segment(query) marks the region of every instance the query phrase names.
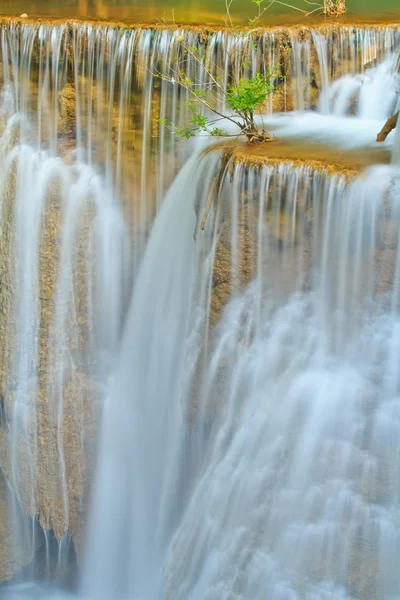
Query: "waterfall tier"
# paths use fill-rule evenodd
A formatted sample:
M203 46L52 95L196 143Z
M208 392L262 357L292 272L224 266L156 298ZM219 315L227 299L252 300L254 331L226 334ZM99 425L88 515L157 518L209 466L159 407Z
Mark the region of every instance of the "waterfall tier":
M171 188L155 224L141 268L105 416L97 481L94 491L97 501L89 539L85 594L90 598L251 598L344 598L393 598L400 588L396 566L398 477L392 470L397 461L398 355L400 171L389 166L374 167L355 181L287 163L256 168L222 156L219 172L212 151L188 163ZM199 227L211 194L211 205L203 232Z

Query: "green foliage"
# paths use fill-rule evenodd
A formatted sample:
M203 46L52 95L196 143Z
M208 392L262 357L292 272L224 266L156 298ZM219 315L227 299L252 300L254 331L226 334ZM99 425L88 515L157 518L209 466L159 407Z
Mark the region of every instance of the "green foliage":
M191 116L190 123L192 126L198 128L199 130L203 130L207 127L208 123L208 118L204 115L202 114L200 110L196 111L198 112L193 112Z
M227 90L226 99L227 106L240 115L244 115L253 114L265 101L268 95L273 92L276 88L270 83L271 75L264 75L257 73L255 77L250 79L241 79L233 86Z
M184 127L180 126L174 127L168 123L166 119L158 119L158 124L165 126L169 129L176 135L179 137L187 139L194 137L200 133L205 133L212 136L222 136L227 135L226 132L214 125L215 121L210 121L206 116L202 114L198 107L192 113L188 126Z
M257 73L253 78L237 80L224 93L224 101L226 106L231 112L219 112L215 107L215 86L207 90L201 89L188 77L179 72L178 84L183 88L190 91L190 99L184 104L190 109L190 118L186 126L175 126L167 123L166 119L159 119L157 123L166 127L178 136L187 139L202 133L213 136L225 136L229 134L214 124L224 118L234 122L245 132L253 132L258 135L254 120L255 112L262 107L268 96L276 89L271 82L279 73L274 70L265 74ZM217 115L216 119L211 120L202 113L201 106L205 106ZM243 123L237 122L237 117L241 119Z
M166 67L166 74L160 72L158 76L185 90L187 94L186 106L189 110L190 116L184 127L169 124L164 120L159 121L160 125L169 129L178 136L188 139L201 133L214 136L229 135L217 125L223 120L229 121L239 131L235 135L245 135L250 142L271 140L271 137L255 119L255 113L261 110L268 96L276 89L272 83L279 76L280 68L266 73L257 73L253 76L245 76L251 68L246 59L244 48L250 48L256 53L259 48L259 39L248 28L242 29L234 26L230 13L232 0L226 0L226 22L234 43L226 47L222 44L221 51L226 54L229 64L236 52L241 74L238 76L236 68L228 73L230 84L226 88L226 75L222 67L213 63L211 55L204 52L204 48L192 43L187 43L184 35L177 36L176 40L179 44L179 52L176 53L174 63ZM275 0L250 0L255 5L257 14L250 20L250 24L257 24L261 17ZM193 74L195 70L191 68L191 62L202 74L193 81ZM214 113L214 118L208 119Z

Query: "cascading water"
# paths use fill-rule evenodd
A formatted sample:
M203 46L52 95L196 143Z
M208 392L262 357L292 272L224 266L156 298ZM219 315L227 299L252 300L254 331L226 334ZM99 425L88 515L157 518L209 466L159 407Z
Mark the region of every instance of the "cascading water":
M161 596L160 564L168 538L179 513L180 496L184 494L179 485L187 440L186 407L187 388L198 347L191 339L197 330L196 318L189 319L194 300L194 291L198 291L195 279L196 249L199 254L204 243L195 244L193 235L197 226L194 206L203 186L206 190L210 188L213 174L213 156L199 164L195 157L185 167L168 193L166 200L153 228L146 253L136 284L136 290L128 317L117 370L113 378L105 411L97 480L93 493L99 500L93 513L92 535L89 539L86 590L88 596L96 598L127 597L156 598ZM97 527L105 515L109 516L103 527ZM189 363L183 360L187 352L190 357ZM193 181L194 170L201 175ZM199 296L196 311L201 312ZM188 330L190 320L194 329Z
M359 118L368 119L385 119L394 114L399 101L400 86L399 82L400 76L398 72L399 62L399 57L397 53L393 53L382 63L375 67L368 68L364 73L354 77L346 76L333 83L328 92L328 100L333 115L342 116L354 112Z
M315 142L331 144L348 149L375 145L376 135L383 123L400 108L400 78L399 63L400 41L398 31L384 28L378 36L376 31L362 31L346 32L352 42L340 32L334 40L320 32L313 32L311 45L309 40L302 41L293 47L297 75L293 77L294 86L293 93L296 100L294 106L297 110L283 118L272 117L267 121L280 137L312 138ZM317 77L312 79L312 66L316 61L318 65ZM318 93L317 99L312 99L312 91L317 83ZM393 143L391 138L384 144L385 148ZM340 62L336 62L333 57L340 55ZM317 112L304 111L313 107Z
M209 440L204 468L200 472L189 503L172 542L164 569L166 598L335 598L397 598L400 587L397 571L399 529L398 524L398 398L399 322L398 257L399 173L394 174L397 187L389 194L392 174L385 168L374 170L350 187L339 181L314 183L304 207L290 195L282 196L268 176L252 198L261 205L259 216L277 201L290 222L282 234L282 264L286 252L307 258L310 247L315 259L309 277L303 277L304 259L299 260L294 294L275 300L290 274L283 268L274 271L275 278L271 281L269 231L263 218L259 243L265 253L256 281L229 305L217 330L209 363L205 371L203 402L215 402L217 414ZM293 248L296 228L313 207L309 246ZM286 189L297 192L295 175L292 171Z
M2 471L14 495L12 507L13 521L21 522L21 532L15 538L17 545L12 551L23 563L30 563L38 547L45 546L45 563L50 571L50 531L58 540L57 576L63 579L70 550L70 534L79 535L81 503L88 480L97 412L95 400L102 396L103 376L111 367L122 324L121 317L124 292L123 261L128 261L128 232L110 180L78 155L67 162L62 160L59 145L59 92L67 77L65 29L28 28L21 32L12 28L2 31L3 83L0 148L2 156L1 201L1 276L2 330L1 367L2 378L0 447ZM32 105L33 69L38 73L39 90L36 115Z
M298 109L307 124L311 110L319 107L321 120L345 115L351 98L360 128L390 115L398 102L398 27L352 27L277 29L243 39L240 53L224 52L238 42L225 33L119 27L72 22L60 26L6 21L1 26L0 197L1 201L0 262L0 466L0 514L6 480L12 532L7 569L0 578L9 580L27 564L23 579L47 578L69 584L72 544L82 558L85 524L89 520L81 597L89 600L265 598L277 599L395 599L400 592L396 568L398 537L397 353L400 264L398 255L399 189L396 143L391 167L375 168L353 183L337 175L284 162L253 169L214 151L190 159L164 198L165 191L194 145L175 141L164 122L184 123L187 118L186 95L156 72L173 64L181 35L227 74L222 85L228 86L232 69L243 75L281 66L285 74L269 104L270 112ZM53 592L35 584L0 589L6 598L41 598ZM202 86L209 84L194 61L188 61L187 74ZM87 505L97 440L99 444L90 518ZM101 410L103 416L99 439L96 424ZM204 232L200 227L210 207Z
M155 225L138 280L119 363L105 415L92 538L89 549L87 598L265 598L394 598L400 589L395 548L398 544L398 479L393 471L398 460L398 324L399 291L398 220L400 216L399 172L389 167L377 167L350 186L342 179L283 164L259 172L238 166L225 179L214 214L209 215L208 231L191 235L196 224L193 203L210 169L210 164L189 164L178 178ZM237 244L236 266L251 261L256 278L243 292L233 297L217 329L207 334L209 320L203 316L201 328L187 326L206 313L214 288L190 301L194 246L204 262L197 267L200 289L211 285L224 265L225 239ZM190 479L178 478L184 454L190 457ZM246 226L236 215L246 211ZM189 179L194 197L185 193ZM210 257L215 271L210 280ZM231 200L237 188L237 203Z

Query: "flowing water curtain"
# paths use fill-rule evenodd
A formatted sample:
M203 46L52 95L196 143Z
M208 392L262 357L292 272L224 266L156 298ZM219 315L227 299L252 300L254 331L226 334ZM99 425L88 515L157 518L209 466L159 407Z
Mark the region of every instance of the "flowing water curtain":
M197 275L202 271L210 284L210 272L205 266L216 243L216 236L210 218L206 239L195 241L196 233L212 182L219 166L212 155L200 157L196 155L190 160L172 186L153 228L136 284L128 316L117 369L114 374L105 408L100 446L99 464L93 493L95 498L84 568L84 595L90 598L103 599L147 595L156 597L161 594L160 567L166 544L179 516L186 492L182 479L186 482L192 471L185 449L189 441L187 428L185 400L196 364L207 318L208 285Z
M301 597L378 599L399 594L396 551L400 534L397 518L399 484L395 466L399 458L399 411L397 366L399 358L399 245L398 221L400 213L399 173L386 167L377 168L351 184L336 176L283 165L260 172L251 168L226 186L246 183L239 192L238 205L255 216L253 248L257 278L243 292L234 295L211 338L211 355L203 362L202 384L195 392L197 414L204 427L204 464L199 463L190 498L167 554L164 569L166 597L175 598L265 598L297 598ZM214 271L225 257L216 247ZM222 227L235 225L226 218ZM244 190L252 194L243 200ZM287 252L296 259L287 260Z
M136 97L147 94L149 107L153 99L149 64L157 58L158 47L150 44L154 33L107 28L12 25L2 31L2 56L4 83L2 190L4 224L3 229L3 293L3 395L5 414L2 430L2 467L16 495L15 514L22 508L29 517L38 516L45 531L52 529L59 540L72 533L78 551L83 531L81 518L85 510L85 491L91 469L96 422L92 400L102 395L99 389L111 367L119 337L128 296L122 285L130 286L131 276L122 274L123 262L130 268L130 243L119 213L118 196L124 200L129 213L131 199L115 187L122 182L120 161L126 155L123 136L128 110L132 105L132 83L135 77L134 63L144 62L143 73L137 75ZM144 236L135 240L138 258L154 208L142 194L142 212L132 225ZM25 530L30 547L35 549L37 536L33 521L28 519ZM142 176L147 179L147 152L143 149ZM62 560L66 543L61 542L59 552Z
M10 99L7 107L9 114L14 114L19 120L21 141L37 144L37 148L49 150L54 156L58 151L57 143L58 125L58 95L65 83L67 76L67 48L68 40L67 29L63 26L52 28L36 25L19 24L11 22L5 24L1 29L2 82L3 94L7 94Z
M6 418L2 428L2 469L16 495L19 505L29 517L38 516L43 529L52 529L59 540L68 532L76 534L79 543L81 505L90 472L97 419L94 401L100 397L104 376L112 366L122 322L121 305L122 253L128 233L104 185L87 166L75 174L57 158L44 157L26 146L17 151L9 177L15 181L15 188L2 194L6 220L3 226L2 248L3 252L2 321L3 338L2 389Z
M12 506L13 522L18 522L23 510L21 536L14 536L19 545L23 537L28 550L14 549L30 559L39 541L33 518L38 517L45 532L52 529L60 542L59 557L63 562L68 548L68 534L72 534L78 551L83 533L82 515L85 510L85 492L90 475L96 426L93 401L102 395L99 388L112 365L123 321L123 281L130 285L130 277L122 277L122 259L129 265L130 246L126 229L120 218L115 184L120 182L121 137L132 78L132 49L135 36L116 30L81 28L78 33L63 27L12 25L2 31L3 119L2 205L3 223L2 329L4 342L2 346L2 404L4 415L1 434L2 468L16 497ZM105 138L104 154L91 155ZM153 209L144 204L144 208L151 216ZM139 222L148 227L147 219L141 218ZM117 137L112 133L117 124Z
M374 230L377 220L374 205L367 202L361 211L348 209L349 193L345 180L330 179L322 174L307 171L293 172L291 165L276 168L276 176L274 171L264 176L263 181L268 181L267 193L262 189L260 197L270 197L272 202L265 207L261 200L254 205L250 201L257 187L253 177L241 173L239 167L228 168L227 172L235 179L235 170L242 176L250 177L245 190L247 198L235 187L233 193L229 188L228 181L224 180L220 193L223 198L225 192L228 198L234 202L224 203L216 202L206 221L207 227L205 235L210 236L207 243L197 230L196 239L197 252L201 249L201 244L205 244L207 251L206 265L214 255L218 266L218 251L228 260L227 273L218 276L215 272L217 267L210 272L210 263L207 269L202 262L205 280L200 277L199 286L204 292L200 306L195 310L195 315L202 314L200 330L192 352L188 358L195 382L197 374L197 360L202 360L204 370L202 379L207 381L208 357L199 350L199 342L207 339L208 305L212 305L214 299L211 287L215 280L224 285L227 294L219 306L219 311L233 291L235 294L257 272L265 275L257 281L256 292L249 291L244 302L246 308L237 310L228 354L223 346L212 366L219 371L219 361L223 355L225 372L229 375L220 382L220 398L228 399L222 404L230 409L229 432L222 431L222 451L231 437L236 440L235 430L236 416L235 409L243 398L246 388L246 380L241 380L241 367L235 376L229 377L231 365L236 365L235 346L239 340L244 352L248 347L252 348L253 341L259 339L266 312L271 309L274 317L276 305L282 302L289 305L290 291L320 290L320 300L317 305L321 312L318 316L322 325L321 329L324 335L319 336L314 332L319 330L308 322L306 317L311 312L308 297L303 305L294 302L292 321L293 329L298 320L304 320L310 327L299 333L300 347L305 339L311 355L310 363L314 358L313 349L314 335L318 338L317 351L323 358L328 357L328 362L335 348L342 347L347 340L346 327L350 322L354 327L359 326L355 317L362 313L362 299L369 296L360 283L364 277L350 279L349 274L353 273L354 265L360 270L365 268L368 276L371 265L368 259L376 252ZM181 434L176 436L174 444L170 446L169 427L157 440L157 444L147 451L149 440L143 439L142 431L160 431L160 424L164 425L166 421L149 410L146 419L150 419L150 423L143 424L138 415L143 414L139 408L137 412L137 436L133 436L130 427L126 432L127 445L134 448L129 455L133 460L116 456L115 468L111 478L116 477L122 468L130 483L133 472L133 480L139 477L151 454L156 453L143 480L145 487L139 490L132 489L129 482L126 489L122 487L121 504L115 495L111 498L105 492L104 484L110 490L109 471L115 445L114 433L124 431L127 427L118 427L118 420L123 419L124 423L132 423L132 419L126 418L126 410L131 411L131 393L138 394L133 406L143 407L144 399L152 400L154 390L151 383L149 392L149 382L140 366L140 356L137 363L132 367L132 349L128 337L143 330L143 310L148 310L164 319L171 306L176 306L168 293L154 300L155 304L145 307L139 293L133 312L133 323L129 319L131 326L124 345L125 351L124 355L130 366L121 366L121 372L116 375L116 385L117 393L114 399L122 398L124 411L111 411L106 419L102 463L106 468L105 472L101 471L98 497L104 497L104 505L98 507L95 516L95 539L90 554L89 571L94 580L90 576L88 586L91 591L96 590L95 596L101 594L105 596L136 592L141 593L148 591L150 583L157 589L157 570L163 558L163 549L171 534L171 526L176 518L168 507L176 505L175 488L177 464L173 462L180 454L184 445L184 433L185 429L182 412L181 395L174 391L172 395L165 393L169 386L163 386L163 391L156 398L168 397L170 410L173 397L177 411L175 415L177 420L172 420ZM209 406L214 398L216 405L218 399L206 390L199 395L199 391L186 383L184 390L190 400L188 408L195 430L200 430L200 442L193 450L193 464L198 468L192 471L192 477L201 472L203 458L201 448L207 445L206 436L217 431L220 417L218 409ZM321 593L342 593L345 586L356 588L360 585L360 575L356 573L357 583L350 583L346 578L349 559L342 571L338 570L335 582L319 580L314 569L320 570L314 555L310 562L308 580L305 584L310 589ZM329 281L329 272L336 273L338 258L335 253L338 247L338 236L334 233L325 253L322 238L327 237L325 227L335 212L336 202L339 206L338 214L334 214L338 224L337 231L343 231L343 223L348 226L349 236L345 237L349 243L345 247L353 253L351 261L344 261L342 269L333 281ZM176 596L187 597L188 590L195 589L199 598L207 597L208 587L204 588L201 581L178 576L178 584L174 579L168 583ZM247 579L248 571L244 570L243 578L236 582L237 587L247 592L254 589L256 594L265 591L265 580L256 579ZM257 246L266 252L266 266L260 255L249 247L248 236L263 231L259 218L265 214L267 222L267 234L256 236ZM150 242L151 258L146 261L141 275L148 284L147 276L153 282L156 271L154 261L156 256L164 256L164 251L154 252L154 248ZM274 366L286 384L292 372L287 375L284 362L285 356L289 356L287 348L292 340L288 332L289 341L284 339L284 351L278 356ZM281 589L289 591L296 586L284 572L280 580L272 579L271 593L278 594ZM184 551L185 556L202 561L203 557L201 544L203 540L200 528L197 543L191 538L195 552ZM166 357L164 352L160 358L159 349L153 348L153 340L150 345L156 352L148 352L155 372L160 372L156 365ZM285 265L293 265L293 258L290 254L296 256L295 264L302 264L302 269L292 268L281 281L278 276L275 281L269 274L285 272ZM136 523L130 536L126 537L117 534L124 529L126 520ZM132 556L133 576L129 577L123 567L125 556ZM311 266L311 256L323 257L322 266L314 272ZM183 372L182 358L177 357L173 372L174 376ZM227 578L222 583L223 587L229 580L228 589L236 589L230 583L229 565L225 568L223 564L223 572ZM213 573L205 568L205 586L214 584ZM171 347L180 347L173 335L170 339L166 339L164 349ZM310 207L320 217L315 219L315 232L312 231L312 221L309 215ZM264 385L270 385L270 380L266 383L262 380L260 391L257 380L255 384L257 400L261 394ZM263 292L267 290L268 305L264 306L260 299L260 285ZM308 236L299 236L305 242L299 242L297 228L308 230ZM139 392L131 392L135 386L131 383L132 371L138 375L135 379ZM206 548L210 556L214 556L213 551L218 551L219 546L216 540L215 546ZM160 512L159 499L164 497L170 499ZM179 187L173 190L180 202L184 194ZM281 332L281 323L278 317L277 330L278 341L285 332ZM222 505L227 502L224 492L233 489L227 484L222 493ZM235 389L229 389L229 380L238 384L240 393ZM198 572L197 567L189 564L188 573L194 572ZM121 514L112 509L115 503L123 509ZM331 299L331 293L337 286L340 293ZM349 386L349 394L355 394L359 388ZM269 355L275 347L275 336L269 349ZM245 273L244 281L238 274L238 268ZM361 191L356 189L352 198L358 198ZM364 564L368 557L362 555L360 563ZM378 197L382 197L384 190L377 189ZM234 209L231 217L226 216L233 205ZM309 354L302 359L308 366ZM354 538L350 538L349 544L353 550ZM174 564L171 571L181 573ZM126 514L131 516L121 521L121 515ZM282 515L284 523L288 522L288 516ZM366 264L361 258L365 249ZM331 320L333 315L336 327L332 327ZM189 221L192 228L195 223L192 217ZM251 321L251 315L255 313L256 321ZM217 535L221 535L221 529L216 527ZM325 199L320 207L320 195ZM172 221L168 223L174 232L174 226ZM293 570L293 565L288 564L288 571ZM367 194L371 182L366 183ZM183 299L179 295L177 307ZM243 330L243 325L247 320L247 329ZM100 571L104 577L99 580L98 575ZM242 513L241 502L237 510ZM218 504L217 515L222 512ZM323 305L326 298L332 301ZM244 542L243 551L249 548ZM222 229L227 222L227 232ZM333 282L340 280L340 287ZM183 490L189 482L183 482ZM165 452L166 447L170 448L171 452ZM379 587L375 580L372 585ZM332 400L340 402L340 397ZM303 488L298 495L303 496ZM230 564L234 564L232 554ZM226 252L228 243L231 249ZM161 469L163 475L157 476ZM121 536L125 541L120 544ZM268 215L268 206L272 207ZM168 369L168 378L172 374ZM215 447L211 443L211 452ZM285 486L281 494L285 495ZM272 568L274 564L274 557L272 557ZM253 545L252 538L248 544ZM315 466L308 467L313 471ZM209 385L208 391L214 387ZM192 506L190 502L188 514ZM220 571L215 577L221 576ZM302 202L305 208L301 210ZM154 383L156 387L162 384ZM146 557L152 558L146 562ZM110 546L113 551L110 555ZM299 369L301 365L294 366ZM106 518L107 513L111 519Z
M17 102L21 101L37 123L38 137L53 146L52 151L79 148L81 158L101 166L110 185L116 183L128 212L135 206L134 220L145 231L154 212L148 205L154 202L160 207L163 193L186 153L184 144L176 145L173 137L163 124L156 123L158 118L184 125L190 116L185 103L188 97L168 81L160 81L156 75L160 70L169 73L182 52L178 39L183 36L186 46L195 49L199 56L205 56L214 75L223 74L223 88L230 85L232 71L237 79L280 68L284 77L275 81L279 90L269 98L267 110L278 111L294 108L305 109L317 107L321 91L323 108L329 82L345 72L352 75L363 72L365 64L380 60L392 50L396 39L396 27L364 28L336 27L329 31L304 28L295 33L280 28L260 34L235 37L223 32L200 33L181 29L129 29L89 24L45 25L6 23L2 28L2 42L5 70L3 77ZM189 54L183 63L189 77L205 90L210 83L207 73ZM162 153L165 157L157 170L153 157Z
M386 60L390 59L399 47L399 31L397 27L355 27L343 26L336 29L326 29L311 30L298 34L292 34L293 56L292 65L292 85L294 101L294 107L300 110L317 108L324 114L331 112L332 96L336 96L341 80L356 89L349 91L348 100L353 101L351 92L355 95L363 81L369 81L368 75L363 77L366 70L373 69ZM351 110L351 102L345 108ZM356 75L363 75L355 80Z
M71 166L62 161L57 134L59 92L67 78L67 45L65 28L11 28L2 32L2 57L5 101L2 115L1 150L3 155L1 189L2 222L1 351L2 388L1 467L15 497L11 506L12 522L21 522L21 534L15 535L13 540L21 547L9 550L13 554L20 554L22 564L31 558L40 540L35 525L36 517L45 531L52 530L60 542L59 553L60 563L64 560L68 536L74 533L77 548L82 534L81 516L84 509L84 497L92 465L97 416L95 401L102 396L101 388L106 374L112 366L122 325L122 260L129 260L128 233L111 189L95 170L79 161ZM40 83L37 89L33 83L35 76Z
M219 155L222 177L215 169L215 155L211 153L190 162L174 184L151 237L140 275L105 420L95 494L102 501L95 504L85 572L87 597L98 598L165 593L170 598L265 597L266 590L273 599L310 594L323 598L380 598L397 592L396 566L389 558L398 536L396 527L397 479L390 467L398 462L398 443L383 442L388 432L396 440L398 379L393 368L398 361L397 325L399 265L399 174L387 167L376 169L352 184L340 176L284 162L253 168ZM159 580L159 570L164 569L164 583ZM144 339L137 349L133 340ZM126 535L126 522L133 524Z
M277 89L268 99L264 108L266 112L277 112L295 109L306 110L318 108L325 113L329 112L329 100L330 84L344 75L353 76L363 73L366 68L374 67L390 55L398 43L398 30L397 26L379 27L361 27L335 26L327 28L321 27L317 29L303 27L295 31L283 28L267 31L253 32L237 35L225 31L197 33L173 28L167 30L181 46L172 53L168 61L161 61L163 82L178 80L183 72L194 90L200 89L209 94L208 98L219 111L226 112L225 94L216 88L215 79L223 90L227 90L232 83L243 78L253 77L258 73L274 73L272 80ZM187 111L181 106L184 126L188 121ZM174 114L175 120L170 122L176 127L183 122ZM189 100L188 89L184 89L183 96Z
M364 63L362 71L355 78L353 73L346 73L326 88L320 101L320 107L324 112L334 114L339 116L355 114L361 118L378 119L386 119L397 111L399 103L399 81L400 77L398 65L400 48L400 40L397 32L387 31L383 37L384 43L378 44L376 39L371 39L368 35L360 54L363 58Z

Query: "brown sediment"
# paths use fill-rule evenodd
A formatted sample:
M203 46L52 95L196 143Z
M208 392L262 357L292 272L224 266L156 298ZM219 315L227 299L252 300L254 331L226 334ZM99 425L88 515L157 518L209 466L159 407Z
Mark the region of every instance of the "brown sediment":
M234 161L257 167L289 162L295 167L307 166L315 170L324 171L330 175L339 174L351 179L367 168L376 164L389 164L391 158L389 150L379 148L363 149L357 149L350 151L341 150L317 144L309 144L292 143L280 140L265 143L255 144L222 142L208 148L205 152L211 152L219 148L223 148L225 153L229 154Z

